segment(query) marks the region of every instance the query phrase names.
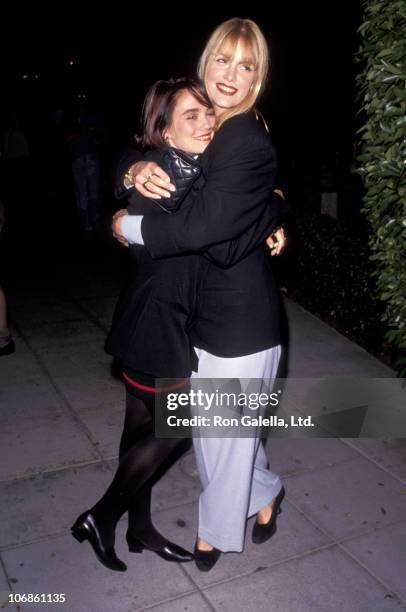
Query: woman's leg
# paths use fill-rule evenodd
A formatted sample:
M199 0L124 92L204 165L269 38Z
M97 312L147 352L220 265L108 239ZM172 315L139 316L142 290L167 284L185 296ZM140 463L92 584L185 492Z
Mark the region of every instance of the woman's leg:
M152 487L191 446L191 440L179 440L179 443L157 469L153 475L142 485L134 496L128 508L128 529L131 534L147 540L150 545L157 547L164 545L167 541L154 527L151 516L151 505ZM153 433L154 427L150 403L127 392L125 424L120 444L119 458L120 462L134 444L147 435Z
M243 550L246 522L247 518L272 502L280 490L282 485L279 476L267 469L262 453L266 456L260 438L195 438L194 442L198 471L201 476L203 489L199 499L199 522L198 537L224 552ZM203 544L202 548L211 549Z
M151 514L151 504L152 488L185 452L191 448L191 440L179 440L179 444L163 462L153 475L139 490L135 496L128 509L128 528L130 533L135 536L139 536L144 541L146 541L154 547L163 545L167 540L158 532L153 524Z
M114 545L114 528L123 513L132 507L132 517L135 522L140 516L148 522L148 516L150 509L150 487L148 481L177 447L183 442L178 439L159 439L154 437L153 427L151 428L153 409L153 401L148 402L134 397L127 392L127 405L125 427L120 445L121 449L121 458L115 475L112 482L104 495L90 510L99 526L106 544ZM135 430L137 439L131 444L130 439ZM147 417L147 412L151 418L151 422ZM141 498L137 499L140 492Z
M243 547L247 516L257 512L271 502L282 487L279 477L268 469L266 457L258 432L258 438L194 438L194 443L197 465L203 488L199 501L199 526L198 535L201 540L199 547L207 549L206 542L223 551L242 551ZM275 377L280 354L280 347L275 347L261 354L229 359L219 358L199 351L199 378L241 378L242 389L250 379L262 384L261 378L270 379Z
M271 513L271 506L272 502L282 488L282 483L279 476L270 470L268 461L263 442L258 439L258 446L254 466L252 481L252 485L248 510L247 518L257 514L263 517L265 523L270 517Z
M259 523L266 523L271 518L273 501L282 488L282 483L278 475L269 469L269 464L263 441L260 441L257 452L254 465L252 484L248 514L248 518L257 513L257 519ZM282 353L282 347L278 345L268 352L264 365L264 370L267 378L273 380L280 376L281 357ZM268 495L269 499L265 504L263 499L267 497L265 490L269 485L270 479L273 485L269 488ZM273 391L270 388L269 392Z
M243 547L256 447L256 440L252 438L202 438L194 440L199 474L205 473L207 477L207 484L203 489L199 499L199 518L198 537L213 546L224 552L231 551L242 551ZM263 503L269 502L269 497Z
M131 394L127 390L126 395L126 410L124 427L121 438L119 450L119 463L131 448L135 444L146 435L150 435L153 430L153 421L151 412L145 401ZM137 525L143 526L151 523L151 503L152 485L150 479L140 488L135 498L128 509L128 519L129 529L135 532Z

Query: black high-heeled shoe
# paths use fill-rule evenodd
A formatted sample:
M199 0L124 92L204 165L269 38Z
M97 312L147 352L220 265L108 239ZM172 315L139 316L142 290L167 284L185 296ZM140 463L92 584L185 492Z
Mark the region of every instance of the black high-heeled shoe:
M130 552L137 553L141 553L145 550L149 550L155 553L162 558L168 561L179 562L185 562L192 561L194 558L193 554L176 544L167 540L166 541L165 545L158 547L153 546L142 540L138 537L133 535L130 531L127 531L126 538Z
M106 547L103 541L95 520L89 510L80 515L74 524L71 528L71 533L81 544L85 539L89 541L97 557L102 564L108 568L115 571L126 571L127 568L124 562L117 557L113 547Z
M209 551L200 550L197 546L196 542L194 550L194 556L196 565L199 570L205 572L210 571L219 559L221 555L221 551L214 547Z
M260 524L256 521L254 524L252 532L252 542L258 544L262 543L266 541L272 537L275 533L277 528L276 519L277 521L277 515L282 512L281 503L285 495L285 490L283 486L273 502L272 514L268 522L264 524Z

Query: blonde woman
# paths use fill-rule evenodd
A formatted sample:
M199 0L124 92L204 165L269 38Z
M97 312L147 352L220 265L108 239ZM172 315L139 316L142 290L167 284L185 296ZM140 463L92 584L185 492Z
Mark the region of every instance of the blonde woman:
M212 34L199 62L198 73L205 86L216 115L216 134L201 158L204 179L197 182L179 212L154 219L152 215L115 217L114 232L123 240L144 245L154 259L193 252L204 253L209 246L237 238L257 228L257 241L252 242L238 261L232 260L230 267L211 264L201 280L190 337L199 359L197 376L203 378L272 379L276 377L281 351L281 299L275 284L264 239L283 219L283 205L272 197L276 168L275 151L263 123L255 109L255 104L266 82L269 60L267 44L259 27L251 20L234 18L222 23ZM270 471L258 431L255 438L193 438L197 464L203 489L199 501L199 523L194 560L201 571L211 570L223 551L243 551L247 517L257 515L251 539L256 543L264 542L274 534L284 490L278 475ZM137 152L124 156L121 162L118 195L124 195L129 181L145 197L170 197L169 177L156 163L143 161ZM284 244L284 230L279 230L275 254Z

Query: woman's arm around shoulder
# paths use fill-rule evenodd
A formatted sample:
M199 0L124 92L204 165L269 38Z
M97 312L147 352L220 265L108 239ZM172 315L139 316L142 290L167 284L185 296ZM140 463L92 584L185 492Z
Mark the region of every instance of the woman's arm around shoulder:
M145 245L152 257L156 258L190 252L199 252L217 243L237 238L257 221L258 217L264 213L274 186L277 164L275 150L268 136L264 137L259 130L254 117L238 117L230 118L219 130L210 145L210 159L205 184L199 191L194 193L188 206L188 197L184 202L181 210L174 214L152 219L144 218L142 222L142 233ZM277 222L277 210L267 212L275 213L275 225Z

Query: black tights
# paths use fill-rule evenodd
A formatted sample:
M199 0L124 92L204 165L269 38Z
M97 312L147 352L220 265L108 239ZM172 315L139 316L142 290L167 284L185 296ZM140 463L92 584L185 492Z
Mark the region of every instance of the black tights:
M153 526L151 518L151 493L152 487L178 458L191 446L190 440L180 439L162 439L154 437L154 400L145 400L130 394L127 390L125 421L119 449L119 464L113 480L104 495L93 507L91 511L99 526L106 544L114 545L114 529L121 516L128 510L129 526L130 532L152 546L162 546L166 541Z

